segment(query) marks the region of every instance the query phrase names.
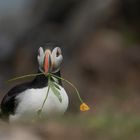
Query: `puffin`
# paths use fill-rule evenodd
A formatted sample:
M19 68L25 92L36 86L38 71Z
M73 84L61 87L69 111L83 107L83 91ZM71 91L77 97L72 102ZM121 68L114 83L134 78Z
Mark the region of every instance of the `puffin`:
M46 73L41 75L38 74L32 81L20 84L12 88L3 98L1 104L1 115L3 119L9 122L14 122L28 120L34 120L34 119L37 115L38 110L40 109L43 103L47 93L47 89L49 92L47 98L42 109L41 115L45 118L48 118L53 116L60 115L65 113L68 107L69 101L68 95L63 87L61 79L55 78L51 79L53 80L57 83L57 87L58 87L61 98L61 103L58 97L54 94L53 90L50 89L48 90L48 80L47 73L51 73L57 76L61 77L60 68L61 64L63 60L62 52L60 48L61 47L56 47L53 49L48 49L44 50L41 46L38 51L38 57L37 55L38 65L38 73Z

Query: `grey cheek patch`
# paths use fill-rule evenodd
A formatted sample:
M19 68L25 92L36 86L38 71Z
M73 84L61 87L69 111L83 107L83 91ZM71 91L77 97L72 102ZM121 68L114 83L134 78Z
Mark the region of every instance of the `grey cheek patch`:
M42 47L40 47L38 51L39 51L39 53L37 57L40 69L41 68L43 68L44 60L45 55L44 51Z

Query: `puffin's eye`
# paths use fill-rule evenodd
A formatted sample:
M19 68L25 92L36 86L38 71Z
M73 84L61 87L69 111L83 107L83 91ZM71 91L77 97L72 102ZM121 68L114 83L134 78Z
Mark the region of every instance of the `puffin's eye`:
M56 56L57 58L60 54L61 56L61 51L58 47L56 54Z

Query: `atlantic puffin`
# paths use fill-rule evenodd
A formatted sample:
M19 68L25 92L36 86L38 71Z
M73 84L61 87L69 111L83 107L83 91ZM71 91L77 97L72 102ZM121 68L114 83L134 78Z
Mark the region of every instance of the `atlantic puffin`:
M27 119L32 120L37 114L38 108L39 110L46 96L46 92L48 88L48 79L49 78L44 75L37 75L32 81L18 85L13 88L6 94L2 100L1 105L1 110L2 118L10 122L21 121ZM46 75L48 72L60 77L61 76L60 72L60 68L63 58L61 50L59 47L55 47L53 50L47 49L46 48L45 52L41 46L38 51L38 55L37 58L39 66L38 69L38 73L45 72ZM60 79L54 78L56 79L52 79L57 81L62 99L61 103L50 88L47 99L45 103L42 111L42 115L47 118L52 116L56 114L62 114L67 110L69 102L68 96L65 90L62 85L62 83Z

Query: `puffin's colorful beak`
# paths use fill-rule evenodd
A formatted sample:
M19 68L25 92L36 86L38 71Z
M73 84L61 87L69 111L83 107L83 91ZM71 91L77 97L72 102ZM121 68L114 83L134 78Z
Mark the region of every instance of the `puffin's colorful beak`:
M45 52L44 65L44 70L46 74L48 73L51 66L51 51L47 49Z

